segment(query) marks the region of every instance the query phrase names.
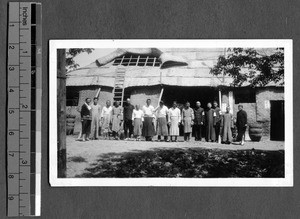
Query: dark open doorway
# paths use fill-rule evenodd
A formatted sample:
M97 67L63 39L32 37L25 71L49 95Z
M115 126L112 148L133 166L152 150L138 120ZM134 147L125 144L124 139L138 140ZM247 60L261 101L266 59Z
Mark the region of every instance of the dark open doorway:
M208 102L219 101L218 94L218 89L213 87L189 87L169 86L165 86L164 88L164 92L162 96L162 100L164 101L166 106L169 108L172 106L173 101L177 101L177 102L180 106L184 104L186 101L190 102L191 107L194 108L196 104L196 101L200 101L203 108L206 108Z
M284 101L270 101L271 111L271 125L270 136L270 140L281 141L283 141L285 137L284 134L285 134L284 131Z
M211 102L216 101L219 103L218 93L218 89L211 87L190 87L168 86L164 86L164 91L162 97L162 99L168 108L172 107L173 101L177 101L178 105L178 106L181 110L183 106L187 101L191 103L190 104L191 108L195 108L197 100L201 102L201 107L205 109L207 108L207 103ZM180 136L183 136L183 127L181 124L180 129ZM203 126L202 133L204 135L205 135L205 131ZM194 129L192 135L194 136Z

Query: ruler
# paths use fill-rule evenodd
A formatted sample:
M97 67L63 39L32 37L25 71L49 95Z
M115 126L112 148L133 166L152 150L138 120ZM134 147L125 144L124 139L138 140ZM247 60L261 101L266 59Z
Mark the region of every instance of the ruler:
M8 32L8 47L7 76L8 80L7 87L8 102L7 107L7 202L7 216L39 216L40 212L41 150L41 95L42 91L41 52L41 4L28 2L9 2L9 9Z

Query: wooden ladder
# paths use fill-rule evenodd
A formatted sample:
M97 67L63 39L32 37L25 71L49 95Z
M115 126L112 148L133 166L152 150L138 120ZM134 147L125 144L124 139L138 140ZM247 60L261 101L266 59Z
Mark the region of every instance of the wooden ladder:
M114 95L113 98L114 101L119 101L121 105L122 106L123 106L124 98L124 90L125 72L126 72L125 67L119 67L116 69L115 86L114 84L113 95Z

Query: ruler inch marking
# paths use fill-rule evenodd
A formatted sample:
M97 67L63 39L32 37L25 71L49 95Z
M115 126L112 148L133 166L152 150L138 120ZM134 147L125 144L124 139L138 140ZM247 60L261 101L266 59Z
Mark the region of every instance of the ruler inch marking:
M41 88L41 81L36 78L37 71L41 75L40 66L36 63L41 63L41 27L41 3L25 2L9 2L8 37L8 59L7 64L8 92L8 103L7 108L8 112L7 145L7 206L7 216L27 216L40 215L40 176L35 177L37 169L40 169L40 154L37 159L36 146L40 152L40 142L36 140L35 130L41 121L36 115L40 109L36 107L41 101L41 97L36 93L40 92L36 88Z

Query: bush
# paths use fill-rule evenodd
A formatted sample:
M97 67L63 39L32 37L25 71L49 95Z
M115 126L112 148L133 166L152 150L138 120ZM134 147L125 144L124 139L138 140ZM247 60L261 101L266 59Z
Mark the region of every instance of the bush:
M76 177L184 177L188 178L193 177L204 178L227 177L284 177L284 151L278 151L243 150L233 151L211 149L177 149L159 149L148 151L134 152L117 154L105 155L100 158L96 164L86 170L84 174Z

